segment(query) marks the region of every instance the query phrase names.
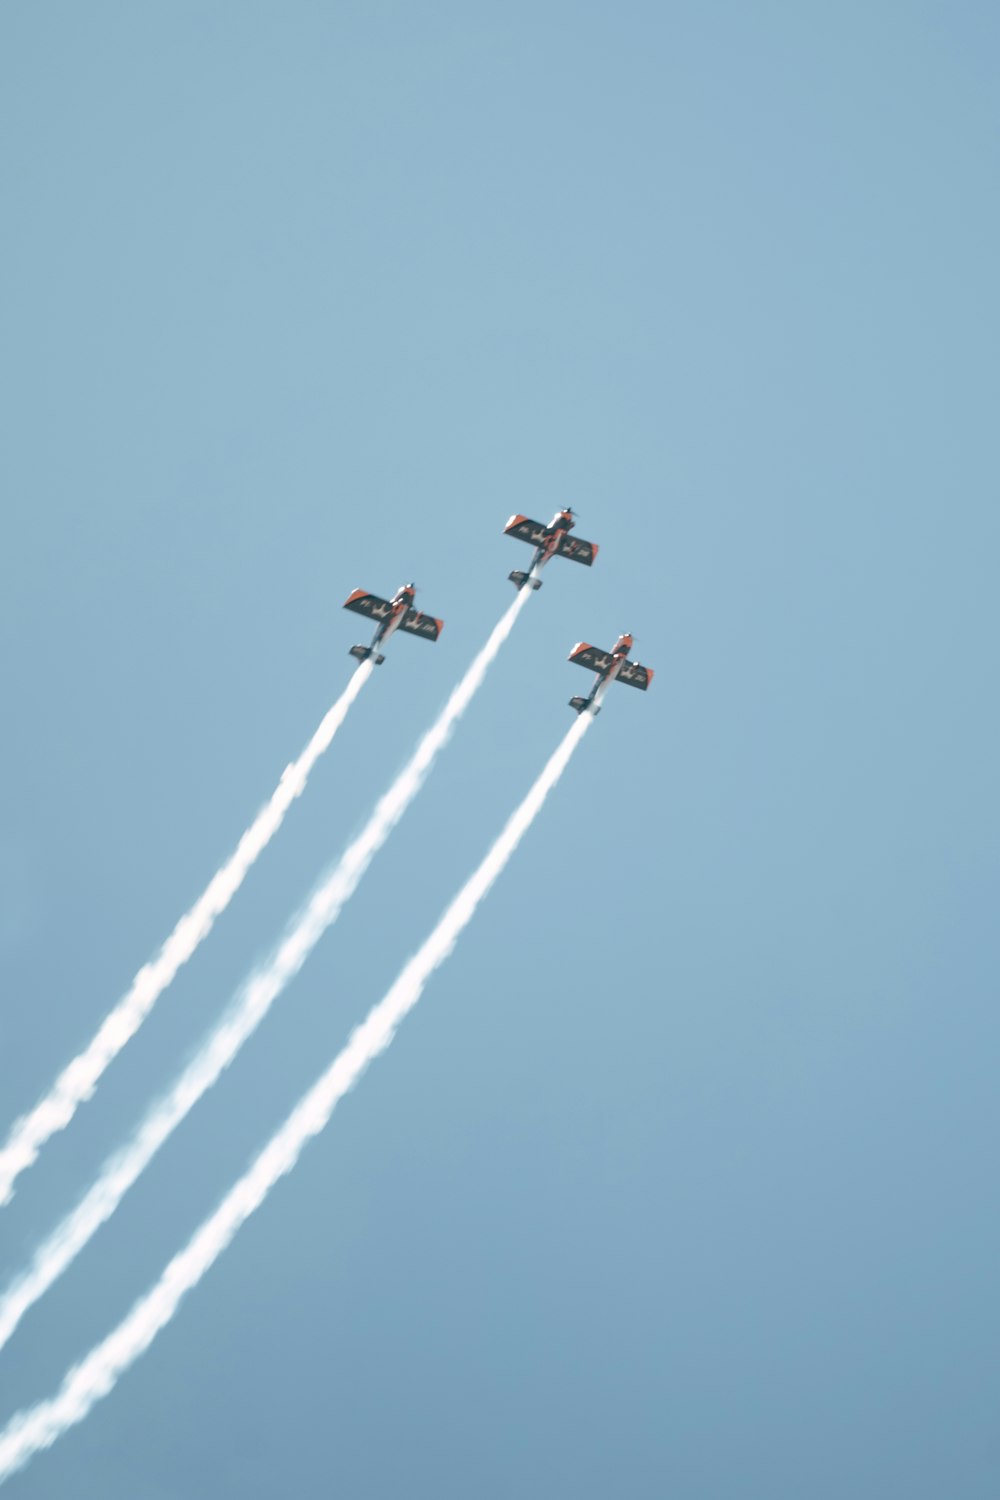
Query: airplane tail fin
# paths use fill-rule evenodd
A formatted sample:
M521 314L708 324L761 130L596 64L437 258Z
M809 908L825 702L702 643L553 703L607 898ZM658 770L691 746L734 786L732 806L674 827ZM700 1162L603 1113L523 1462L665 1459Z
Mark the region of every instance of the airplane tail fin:
M527 584L535 590L541 588L541 580L533 577L530 573L519 571L514 571L509 574L509 580L513 582L519 591Z

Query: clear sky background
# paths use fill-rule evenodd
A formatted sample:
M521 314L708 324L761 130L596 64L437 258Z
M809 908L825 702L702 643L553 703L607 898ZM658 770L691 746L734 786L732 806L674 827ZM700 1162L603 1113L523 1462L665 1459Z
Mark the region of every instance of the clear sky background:
M344 915L240 1058L0 1358L0 1419L46 1394L155 1278L417 946L569 725L568 697L590 687L565 654L628 629L657 679L648 695L616 690L526 843L393 1046L135 1369L88 1420L9 1485L23 1499L206 1500L221 1496L683 1497L687 1500L994 1500L1000 1462L996 1186L1000 837L997 671L1000 11L989 3L314 3L14 4L0 15L0 412L2 731L0 738L0 1130L48 1085L197 895L346 681L364 625L339 607L353 586L389 593L407 578L446 627L438 646L399 639L237 901L69 1130L50 1145L0 1220L0 1273L13 1274L177 1070L381 793L510 598L506 573L531 555L501 534L507 515L573 505L601 553L593 571L554 563L446 755Z

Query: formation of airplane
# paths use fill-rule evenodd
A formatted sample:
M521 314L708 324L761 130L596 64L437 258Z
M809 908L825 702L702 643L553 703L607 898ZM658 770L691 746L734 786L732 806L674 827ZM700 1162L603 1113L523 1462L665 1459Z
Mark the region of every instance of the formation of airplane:
M549 560L558 555L591 567L599 550L597 545L568 535L575 526L575 514L570 508L557 512L547 527L522 515L513 515L504 528L506 534L535 546L536 550L529 571L511 571L509 578L519 590L527 584L534 590L540 589L542 582L538 575Z
M376 665L382 664L385 656L377 649L386 643L398 629L432 641L437 640L443 627L443 621L417 611L413 606L417 585L410 583L400 587L390 601L356 588L345 602L343 607L375 619L378 623L372 642L369 646L353 645L348 654L363 662L373 656Z
M348 653L360 662L373 658L377 666L385 660L381 649L398 629L434 642L439 638L444 621L418 611L414 606L416 584L403 584L390 601L356 588L349 596L343 607L378 621L371 645L353 645ZM537 591L541 586L540 572L551 558L559 555L591 567L598 553L598 545L569 535L576 523L572 509L559 510L547 527L518 514L510 518L504 529L506 534L533 545L536 550L529 570L511 572L509 576L519 590L526 585ZM568 702L579 713L599 714L608 687L615 681L647 691L655 672L628 658L635 640L629 632L621 635L608 653L579 641L567 659L598 674L588 697L574 696Z

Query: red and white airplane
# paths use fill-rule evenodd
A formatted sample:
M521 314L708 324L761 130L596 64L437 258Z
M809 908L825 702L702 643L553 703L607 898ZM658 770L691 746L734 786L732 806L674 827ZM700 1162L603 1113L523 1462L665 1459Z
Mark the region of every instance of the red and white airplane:
M411 583L401 587L390 601L356 588L345 602L344 608L363 614L379 622L371 646L353 645L348 653L362 662L373 656L376 666L385 660L378 648L386 644L396 630L400 629L435 642L443 628L443 621L422 613L413 608L416 585Z
M633 644L633 636L627 633L620 636L610 652L604 652L584 642L578 643L570 654L568 660L599 674L588 698L575 696L568 702L579 713L588 711L595 716L600 711L603 698L611 683L618 681L644 690L648 689L654 675L654 671L629 660L627 654Z
M570 509L558 511L547 527L522 515L513 515L504 528L506 534L534 545L536 549L529 571L513 571L508 575L519 591L526 584L537 591L541 586L540 571L551 558L558 555L588 566L593 564L599 549L598 545L568 535L575 525L574 512Z

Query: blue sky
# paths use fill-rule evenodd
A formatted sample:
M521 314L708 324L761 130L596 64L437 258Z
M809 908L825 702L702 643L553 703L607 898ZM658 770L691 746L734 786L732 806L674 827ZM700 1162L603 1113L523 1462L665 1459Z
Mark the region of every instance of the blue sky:
M117 1500L321 1494L519 1497L993 1497L997 1472L995 1082L1000 822L997 683L998 13L988 5L383 4L6 6L0 24L0 354L4 731L0 745L0 1128L38 1097L202 888L346 680L357 627L339 606L355 585L386 593L415 577L421 606L447 622L437 646L398 640L270 851L71 1130L50 1145L0 1222L0 1272L13 1274L171 1077L369 810L510 598L506 573L529 555L501 534L507 515L573 505L601 553L593 571L554 564L451 746L347 911L242 1056L3 1354L0 1419L45 1394L158 1274L417 946L568 726L570 694L588 688L566 653L629 628L657 680L648 696L617 691L513 863L392 1047L147 1355L89 1420L10 1484L18 1497L87 1492Z

